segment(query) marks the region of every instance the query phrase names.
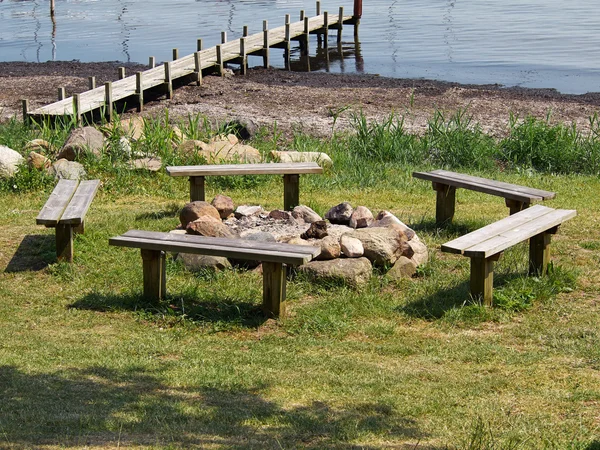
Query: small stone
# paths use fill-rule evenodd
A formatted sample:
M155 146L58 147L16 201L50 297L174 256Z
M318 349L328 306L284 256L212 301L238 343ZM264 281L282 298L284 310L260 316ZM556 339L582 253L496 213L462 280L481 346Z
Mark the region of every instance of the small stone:
M181 225L185 228L191 222L200 218L204 216L210 216L218 222L221 220L219 213L216 208L207 202L203 201L194 201L186 204L182 209L179 216Z
M123 136L121 137L120 137L119 141L116 147L116 154L120 156L124 157L128 159L131 158L132 152L132 148L131 143L127 137ZM114 146L111 146L111 151L112 149L114 153Z
M301 219L307 223L311 223L322 220L321 216L313 210L307 206L303 205L299 205L294 208L292 212L292 216L297 219Z
M362 257L364 254L364 248L360 240L349 235L343 235L340 240L340 245L342 253L347 257L352 258Z
M315 162L324 168L329 168L333 166L333 162L329 156L325 153L319 152L308 152L286 151L272 151L270 155L273 159L283 163L302 162Z
M293 219L292 215L289 211L277 210L273 210L269 213L268 217L275 220L283 220L288 221Z
M328 260L332 259L339 258L341 254L341 249L339 241L335 237L327 236L322 239L311 241L313 246L320 245L321 249L321 253L315 258L318 260Z
M84 178L86 174L85 170L82 164L73 161L69 161L65 159L60 159L47 169L49 174L54 176L59 179L69 179L76 180Z
M325 261L311 261L298 267L299 271L305 273L310 277L316 280L331 281L338 282L340 281L348 285L355 287L368 282L372 274L372 266L369 260L364 258L356 258L348 259L344 258Z
M239 220L240 218L245 217L255 216L259 214L263 211L261 206L241 205L236 208L236 209L234 213L235 217Z
M349 225L352 228L363 228L368 227L373 220L373 215L367 207L363 206L358 206L352 213L350 218Z
M25 161L22 155L16 151L4 145L0 145L0 178L9 178L13 176L17 173L19 165Z
M216 271L223 271L232 267L230 262L226 257L212 256L208 255L194 254L180 253L175 259L182 262L188 271L197 272L204 270Z
M219 214L221 219L225 219L229 217L233 213L234 209L234 205L233 200L229 197L225 195L219 194L212 199L211 205L216 208Z
M220 221L220 219L216 220L210 216L203 216L189 223L186 228L187 233L190 234L211 237L215 237L234 238L236 237L227 226Z
M325 218L329 220L333 224L349 225L350 220L353 210L352 206L347 202L343 202L333 207L326 213Z
M34 151L31 151L28 156L27 161L29 167L34 168L40 170L48 169L51 165L51 161L43 155Z
M408 258L404 256L400 256L391 269L387 272L387 276L394 280L406 278L410 278L416 273L417 265L413 260Z
M327 223L323 220L311 223L308 229L303 233L299 236L303 239L322 239L328 235L327 228Z
M153 172L156 172L160 170L162 166L162 162L160 158L156 156L152 157L149 157L137 159L129 162L129 168L133 170L145 170Z

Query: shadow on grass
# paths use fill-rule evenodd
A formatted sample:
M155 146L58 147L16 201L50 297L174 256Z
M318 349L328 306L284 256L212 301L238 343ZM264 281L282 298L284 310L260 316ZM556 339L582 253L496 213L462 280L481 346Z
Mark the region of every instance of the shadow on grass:
M160 220L164 218L173 218L178 217L181 206L175 203L171 203L165 209L158 211L149 212L140 214L135 217L135 221L148 220Z
M323 402L314 402L303 405L296 404L284 407L263 395L272 388L267 385L248 387L215 387L199 378L188 386L168 385L163 380L169 377L162 373L172 362L168 362L154 372L143 367L130 367L120 370L102 367L67 369L52 373L26 373L13 366L0 366L0 421L3 439L12 448L28 448L44 445L78 448L92 446L167 445L171 448L205 447L250 448L360 448L350 442L375 435L387 442L397 439L419 439L424 437L413 420L401 416L390 406L375 402L350 404L342 408L335 408ZM394 448L415 448L414 444L410 446ZM367 449L376 447L360 446Z
M489 224L489 222L478 220L455 221L441 225L437 225L435 219L424 219L409 226L418 234L422 232L430 233L430 234L448 239L453 239L481 228Z
M168 319L189 321L195 323L221 323L250 328L255 328L264 323L267 319L262 312L261 307L249 302L215 296L208 296L201 298L192 295L178 296L169 296L165 299L158 302L149 302L139 295L128 294L120 295L91 292L69 306L73 308L105 312L110 311L134 311L149 320L161 320Z
M8 272L41 271L51 263L56 261L55 235L43 234L45 235L26 235L21 242L15 253L4 271Z

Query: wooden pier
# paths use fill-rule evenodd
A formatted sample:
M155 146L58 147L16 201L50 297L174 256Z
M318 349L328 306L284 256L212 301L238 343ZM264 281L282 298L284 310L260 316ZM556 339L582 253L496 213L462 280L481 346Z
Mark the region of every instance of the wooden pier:
M355 0L354 15L344 15L343 7L339 8L338 14L331 15L326 12L321 13L320 2L317 2L317 15L309 18L301 10L299 22L290 23L290 16L286 14L284 25L269 30L267 21L263 21L263 31L249 36L247 25L243 30L243 37L228 42L226 32L221 32L221 44L207 49L202 49L202 39L197 39L197 52L180 58L177 49L173 49L173 60L155 67L154 58L150 57L148 70L125 77L125 69L120 67L118 80L96 87L94 77L90 77L90 90L66 98L64 88L59 89L57 102L29 111L29 101L23 100L23 121L39 121L67 116L75 118L76 122L81 124L83 115L98 113L108 121L112 120L115 102L133 100L130 104L137 106L137 111L142 111L144 103L144 93L150 90L162 92L168 98L172 98L174 80L185 79L201 85L203 73L216 71L222 75L227 63L239 64L241 74L247 73L248 57L253 55L262 57L264 68L269 67L269 49L274 48L284 48L285 67L290 69L290 50L292 41L299 41L301 53L308 56L309 40L310 34L319 34L319 41L327 48L329 29L337 30L337 42L341 42L343 24L354 24L356 37L362 6L362 0Z

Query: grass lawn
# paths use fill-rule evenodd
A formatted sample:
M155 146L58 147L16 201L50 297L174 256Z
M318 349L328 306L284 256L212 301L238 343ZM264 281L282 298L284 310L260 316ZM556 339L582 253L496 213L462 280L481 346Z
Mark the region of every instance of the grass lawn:
M439 252L440 244L506 216L508 211L500 198L458 189L455 223L444 230L434 226L435 195L429 183L411 178L411 171L437 167L433 161L418 164L385 155L362 154L359 147L345 147L353 138L339 137L340 144L299 136L288 144L294 148L327 150L335 166L324 174L301 177L301 201L322 214L342 200L377 211L387 209L411 226L430 249L430 260L416 278L394 282L378 272L367 285L357 289L331 284L313 284L299 277L288 283L288 319L265 321L260 313L262 278L258 273L242 271L191 274L169 257L167 299L156 305L142 300L142 264L138 250L108 246L108 238L134 228L167 232L178 224L178 212L188 197L188 180L170 178L165 173L137 174L101 163L89 165L90 178L101 178L104 184L88 212L85 235L76 235L74 264L55 263L54 231L34 224L53 184L30 175L3 183L0 194L0 448L211 448L588 449L600 449L600 284L600 179L597 175L510 168L503 170L446 162L445 167L559 193L547 206L577 210L578 216L562 225L552 241L552 265L546 278L527 278L527 244L508 249L496 265L494 309L473 303L468 294L469 258ZM207 198L223 192L237 204L261 204L266 210L283 207L281 181L276 177L234 178L207 178ZM375 148L412 148L416 138L392 135ZM266 133L253 143L263 151L279 143L276 136ZM463 132L464 147L475 148L488 139Z

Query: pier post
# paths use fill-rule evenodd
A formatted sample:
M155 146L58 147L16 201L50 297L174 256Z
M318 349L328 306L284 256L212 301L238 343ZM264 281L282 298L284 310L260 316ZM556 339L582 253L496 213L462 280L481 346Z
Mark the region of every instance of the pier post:
M223 65L222 49L221 45L217 45L216 48L216 60L217 70L220 76L224 76Z
M30 123L30 119L28 111L29 111L29 100L25 99L23 99L22 102L23 120L24 124L28 125Z
M124 79L125 77L125 67L119 67L118 70L118 79Z
M202 51L203 49L203 41L200 37L198 40L197 38L197 51Z
M360 18L361 18L362 14L362 0L354 0L354 6L353 17L357 23Z
M143 72L139 71L136 74L136 93L138 101L137 110L137 112L142 112L144 103L143 90L144 92L143 85Z
M65 87L59 87L57 92L59 101L64 100L66 96L66 92Z
M337 41L340 42L341 42L342 37L343 21L343 12L344 14L343 7L341 7L339 8L338 28Z
M246 75L247 71L247 64L246 43L246 37L241 37L243 38L240 38L240 71L242 75Z
M178 48L173 48L172 51L172 60L175 61L178 59L179 59L179 53Z
M304 21L305 17L305 12L306 11L302 10L300 12L300 21Z
M94 76L90 76L89 78L88 76L89 90L92 90L96 88L96 77Z
M150 55L148 65L151 68L155 68L156 62L155 57Z
M284 39L285 44L284 55L284 66L286 70L290 70L290 56L291 34L291 30L290 15L286 13L285 18L285 35Z
M309 55L309 41L310 37L309 30L309 18L305 16L304 21L304 28L303 35L300 42L301 44L301 52L306 55Z
M109 124L112 120L113 114L113 109L112 82L105 82L105 110L104 115L105 119Z
M195 72L196 76L196 83L199 87L202 83L202 69L200 51L198 51L194 53Z
M242 35L243 37L247 37L249 32L248 30L248 26L246 25L243 26L243 31Z
M166 95L167 99L171 99L173 95L172 83L171 70L171 63L167 61L168 62L164 62L165 81L164 84L166 92Z
M263 41L264 39L263 46L263 64L264 68L268 68L269 66L269 38L268 21L264 19L263 24Z
M321 2L318 0L316 2L316 14L318 17L321 13Z
M227 33L226 31L222 31L221 34L221 44L223 44L227 42Z
M324 13L324 47L326 50L327 52L328 46L328 25L329 27L328 13L326 10Z
M77 126L81 126L82 124L81 107L80 98L79 94L73 94L73 112L76 122Z

